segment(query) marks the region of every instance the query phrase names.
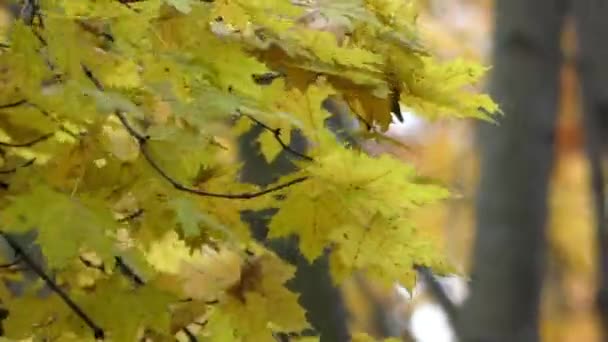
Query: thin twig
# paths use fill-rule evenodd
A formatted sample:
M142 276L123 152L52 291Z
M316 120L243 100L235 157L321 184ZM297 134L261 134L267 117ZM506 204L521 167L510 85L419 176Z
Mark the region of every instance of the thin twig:
M425 266L417 265L414 267L422 277L424 282L428 289L431 294L445 312L449 320L453 327L455 327L457 311L457 307L455 305L450 299L445 292L443 288L436 279L432 273L431 269Z
M248 114L240 114L246 117L259 126L268 131L273 135L276 141L280 144L283 149L296 156L302 159L309 161L313 161L315 160L311 157L295 150L285 143L281 137L281 132L280 128L273 128L267 125L256 118Z
M9 169L4 170L0 170L0 174L9 174L14 173L20 168L22 168L30 166L35 162L36 158L34 158L27 160L27 161L20 165Z
M0 109L6 109L13 108L26 104L28 101L26 99L23 99L0 105Z
M41 136L30 141L25 142L21 143L14 143L4 142L0 141L0 146L9 147L30 147L33 145L46 140L53 136L55 134L53 131L52 133L48 133Z
M152 168L176 189L185 192L201 196L229 199L250 199L258 197L284 189L296 184L303 182L310 178L307 176L303 176L292 180L260 191L239 193L235 194L221 193L209 192L186 186L174 179L163 170L151 156L145 146L140 144L140 149L142 154Z
M58 119L54 117L47 111L36 104L30 102L29 104L33 107L37 109L41 114L58 124L59 130L69 135L75 139L78 139L87 134L85 133L81 133L73 132L62 123Z
M98 79L93 75L92 70L87 67L86 65L82 64L81 63L81 67L88 79L92 81L97 89L101 91L104 91L104 88L99 79Z
M194 334L186 327L185 327L181 329L187 337L189 342L197 342L198 340Z
M103 264L99 265L97 265L92 262L81 256L79 256L79 259L84 266L90 268L98 270L104 273L106 272L105 268Z
M133 283L137 286L141 286L145 285L145 281L133 270L127 265L121 257L117 256L115 256L115 261L117 266L123 275L124 275L133 281Z
M13 238L4 232L0 232L0 234L14 251L16 255L20 255L24 263L42 279L52 291L56 293L64 302L93 332L95 339L104 339L105 334L103 329L96 324L69 296L66 292L55 283L34 260L29 257L29 256Z
M20 263L22 259L21 255L16 255L16 256L13 261L7 263L1 264L0 263L0 268L10 268Z
M67 128L55 118L51 116L48 112L34 103L29 102L27 99L22 99L6 104L0 105L0 110L14 108L23 105L29 105L40 111L40 113L54 121L58 124L60 130L66 133L76 139L79 139L79 134L73 132ZM48 136L52 135L50 132ZM39 141L34 141L35 143Z
M172 177L161 167L151 155L148 149L146 148L149 137L135 129L130 123L123 112L116 110L114 113L128 133L138 142L140 151L147 162L156 172L176 189L185 192L201 196L229 199L250 199L258 197L281 190L309 179L307 176L300 177L279 185L262 190L253 192L248 192L235 194L219 193L204 191L199 189L188 187ZM82 69L87 77L91 80L98 90L104 91L104 87L87 66L81 65Z
M138 209L132 213L127 215L124 217L117 220L120 223L122 223L130 221L135 219L142 215L144 213L144 209L138 208L140 209Z
M202 328L203 328L208 324L208 320L203 320L205 321L201 322L196 321L191 324L194 324Z

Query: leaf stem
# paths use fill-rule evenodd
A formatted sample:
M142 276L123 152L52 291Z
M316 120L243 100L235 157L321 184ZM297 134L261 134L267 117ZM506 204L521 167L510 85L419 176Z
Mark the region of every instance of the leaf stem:
M64 302L93 332L95 338L103 340L105 335L104 330L100 327L70 298L68 294L53 281L44 271L21 247L10 235L4 232L0 231L0 234L14 251L16 255L20 256L22 261L44 281L50 289L58 295Z

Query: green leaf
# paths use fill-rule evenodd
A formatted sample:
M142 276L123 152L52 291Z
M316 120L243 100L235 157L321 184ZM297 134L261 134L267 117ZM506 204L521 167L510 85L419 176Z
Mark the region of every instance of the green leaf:
M176 214L176 218L179 225L186 238L198 236L200 233L199 225L204 221L204 216L196 205L192 198L186 197L179 197L170 200L168 204L172 207Z
M72 196L58 192L44 185L39 185L31 188L30 192L13 197L10 204L5 208L0 216L8 232L23 232L36 229L38 233L37 240L51 268L63 268L85 250L92 250L105 260L113 258L113 243L108 233L116 229L117 225L107 205L98 199L85 196Z

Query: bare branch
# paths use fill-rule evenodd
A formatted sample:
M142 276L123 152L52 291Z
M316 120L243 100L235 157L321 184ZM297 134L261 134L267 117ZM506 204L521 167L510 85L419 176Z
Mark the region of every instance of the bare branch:
M29 257L29 256L14 239L10 235L0 231L0 234L14 251L16 255L20 256L23 262L46 283L49 288L58 295L69 308L91 329L96 339L104 339L105 334L103 329L96 324L83 310L83 309L74 302L65 291L54 282L34 260Z

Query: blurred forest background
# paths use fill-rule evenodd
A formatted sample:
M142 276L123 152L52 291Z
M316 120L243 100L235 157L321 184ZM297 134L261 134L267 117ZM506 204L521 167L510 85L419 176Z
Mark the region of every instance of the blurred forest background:
M553 148L555 152L549 184L546 258L541 300L540 333L542 341L559 342L602 341L600 320L596 314L596 296L598 279L596 222L591 182L591 170L585 148L580 90L576 59L578 42L574 23L566 15L560 36L561 56L558 79L557 117ZM404 144L368 143L365 147L372 153L388 152L416 165L424 176L438 180L447 186L455 195L452 199L418 210L413 217L417 226L449 256L459 274L471 274L475 238L477 194L480 177L480 162L475 123L467 120L428 122L412 113L404 112L404 123L395 124L387 134ZM419 20L422 39L435 55L448 59L463 57L480 61L485 65L493 65L495 0L426 0L423 12ZM370 302L371 296L400 322L408 320L423 307L434 301L433 297L422 293L411 300L405 299L394 289L383 289L367 283L374 295L364 294L358 278L345 285L346 302L354 316L355 330L375 330L374 322L375 308ZM421 315L421 321L408 321L423 342L447 342L452 340L439 323L436 313L431 312L428 316ZM507 7L506 3L562 3L558 0L497 0ZM514 78L520 77L524 90L531 85L525 85L529 70L523 69ZM462 288L451 296L458 303L464 299L467 290ZM450 286L452 290L459 290L458 285L467 281L463 278ZM511 279L507 284L518 284L521 279ZM517 272L503 272L507 276L516 276ZM486 91L488 84L482 84L479 90ZM520 165L519 171L525 172L527 165ZM514 115L513 111L505 110L505 116ZM592 0L571 0L580 4ZM544 18L539 18L538 26L542 27ZM496 298L504 294L492 293ZM517 341L535 340L522 338ZM520 283L526 287L527 280ZM514 249L522 247L513 244Z
M561 38L562 60L559 82L558 116L555 138L555 156L550 184L548 201L549 209L547 228L547 263L542 294L541 317L541 340L550 342L600 341L600 328L595 315L596 269L595 258L596 246L593 203L590 185L590 169L585 152L582 127L582 111L579 102L579 82L574 61L577 43L573 23L566 17ZM425 122L414 115L406 116L405 123L393 126L389 134L406 144L408 148L380 145L369 146L373 152L387 151L416 164L425 176L438 178L457 194L456 198L433 207L426 207L416 214L417 224L444 249L463 273L470 271L471 252L474 241L476 187L479 181L478 151L476 147L474 123L465 121ZM461 57L477 59L487 65L492 65L494 0L428 0L420 22L424 40L438 56L449 58ZM366 315L366 306L352 294L350 302L359 317ZM396 306L393 293L384 293L386 306ZM447 337L432 334L429 340L448 341ZM429 299L421 299L411 305L419 306ZM439 330L435 320L428 329Z

